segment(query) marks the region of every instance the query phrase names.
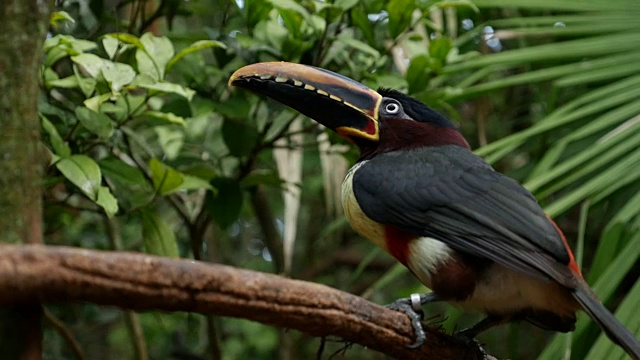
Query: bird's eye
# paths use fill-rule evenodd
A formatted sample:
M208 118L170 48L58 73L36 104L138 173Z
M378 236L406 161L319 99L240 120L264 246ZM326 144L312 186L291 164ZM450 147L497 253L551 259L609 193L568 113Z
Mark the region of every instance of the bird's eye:
M399 104L391 102L385 105L385 111L390 114L396 114L400 111L400 107Z

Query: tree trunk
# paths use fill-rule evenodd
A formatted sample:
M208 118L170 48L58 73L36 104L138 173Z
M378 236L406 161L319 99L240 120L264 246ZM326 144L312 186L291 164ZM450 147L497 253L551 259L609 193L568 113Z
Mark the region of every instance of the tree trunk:
M41 178L44 158L40 145L40 128L37 112L38 80L39 66L43 55L42 46L47 29L51 4L44 0L0 0L0 243L40 243L42 236ZM41 316L41 306L37 304L24 304L0 309L0 350L5 358L16 359L40 359L42 351Z

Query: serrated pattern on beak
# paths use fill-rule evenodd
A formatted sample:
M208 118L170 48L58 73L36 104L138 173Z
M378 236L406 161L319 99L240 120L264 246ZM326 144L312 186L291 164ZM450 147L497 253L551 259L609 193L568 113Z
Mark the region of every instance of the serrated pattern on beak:
M308 84L296 79L290 78L280 75L265 75L255 74L250 76L244 75L234 78L232 77L230 81L229 80L229 85L233 85L233 81L251 79L266 81L273 81L280 84L285 84L301 88L305 90L312 91L319 95L327 97L359 111L364 110L337 96L330 94L326 91L317 88L312 85ZM374 120L377 116L377 108L374 118Z
M292 63L280 62L268 62L249 65L236 71L229 80L229 85L242 87L253 90L274 98L315 119L326 126L330 124L330 128L349 140L353 137L360 137L374 141L379 140L377 116L382 97L379 93L353 80L339 74L326 70L310 66ZM327 99L355 111L365 118L370 119L366 122L361 121L340 123L336 119L330 120L327 115L316 111L332 106L328 103L310 113L304 103L296 104L294 98L298 96L305 98L299 92L296 96L292 93L290 98L280 91L278 95L266 90L269 83L269 86L298 88L303 91L307 91L320 99ZM306 97L307 101L311 101L311 97Z

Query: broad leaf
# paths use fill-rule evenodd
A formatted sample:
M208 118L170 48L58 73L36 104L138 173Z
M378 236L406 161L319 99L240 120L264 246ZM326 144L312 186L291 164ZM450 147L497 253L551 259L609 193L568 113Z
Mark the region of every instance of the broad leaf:
M156 120L157 123L162 124L168 124L179 125L184 127L186 124L185 119L170 112L154 111L144 111L144 117Z
M75 113L78 119L83 126L93 133L104 139L108 139L112 135L113 131L113 127L111 119L103 113L94 111L89 109L90 108L80 106L76 108Z
M155 192L153 188L142 172L137 168L130 165L115 157L109 157L104 159L100 160L99 165L105 178L109 180L111 185L120 205L127 209L134 209L146 205L153 199Z
M162 82L163 83L147 84L139 84L140 87L164 93L171 93L179 95L184 97L188 100L191 101L191 100L195 94L195 91L177 84L172 83Z
M148 74L157 81L164 79L165 69L166 65L172 58L174 54L174 49L170 40L165 37L155 37L150 33L146 33L139 39L143 46L136 51L136 59L138 67L138 71L143 74Z
M179 254L176 237L171 229L161 217L151 210L145 209L140 212L142 220L142 231L144 242L146 252L160 256L173 257L178 258Z
M85 155L73 155L71 156L60 159L55 165L60 172L72 183L78 187L86 196L95 201L97 198L100 187L101 179L101 172L97 163L92 159Z
M103 208L108 217L112 217L117 213L118 209L118 204L116 198L112 194L109 188L104 186L101 186L98 191L96 203Z
M170 167L163 164L153 157L150 162L149 166L152 176L152 180L157 193L161 195L165 195L178 190L184 181L183 175L179 172Z
M389 14L389 23L388 27L391 38L396 38L409 27L412 15L416 5L413 0L390 0L387 6L387 10Z
M87 53L84 53L79 55L70 57L72 61L82 67L92 78L97 79L101 73L103 66L105 60L101 58L96 55Z
M205 203L212 220L223 230L227 228L237 220L240 214L243 202L243 193L236 179L218 177L211 181L212 186L217 189L217 193L207 192Z
M164 152L168 160L173 160L178 156L181 149L183 145L185 134L183 133L185 132L174 126L159 126L154 129L158 137L158 141Z
M217 47L225 49L226 45L218 41L212 40L202 40L196 42L192 44L188 47L182 50L172 58L168 62L165 69L167 72L181 59L185 56L192 53L205 49Z
M114 62L107 60L103 60L102 75L109 85L113 92L117 92L121 90L124 86L129 84L135 79L136 73L134 69L130 65Z
M71 152L68 146L62 138L53 124L41 113L40 116L43 128L48 135L52 147L55 154L61 157L66 157L70 156Z
M250 155L259 140L259 135L256 129L244 122L230 119L226 119L222 126L222 136L231 154L236 157L244 157Z

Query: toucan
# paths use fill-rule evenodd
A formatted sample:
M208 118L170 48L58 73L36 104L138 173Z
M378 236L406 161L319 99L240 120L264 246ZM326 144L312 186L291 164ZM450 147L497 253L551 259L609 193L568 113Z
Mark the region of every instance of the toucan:
M575 330L576 311L581 308L601 327L611 340L623 348L633 359L640 360L640 343L597 298L584 279L562 231L540 207L535 197L518 182L496 171L486 162L471 151L468 143L452 122L422 102L393 89L381 88L376 91L342 75L317 67L285 62L265 62L242 67L231 76L229 84L275 99L324 125L359 148L361 157L347 173L342 186L342 201L345 214L354 230L386 251L410 270L432 293L398 301L395 307L410 314L417 336L416 347L425 339L416 311L427 302L444 301L462 308L482 312L488 316L464 334L472 337L496 324L523 320L547 330L566 332Z

